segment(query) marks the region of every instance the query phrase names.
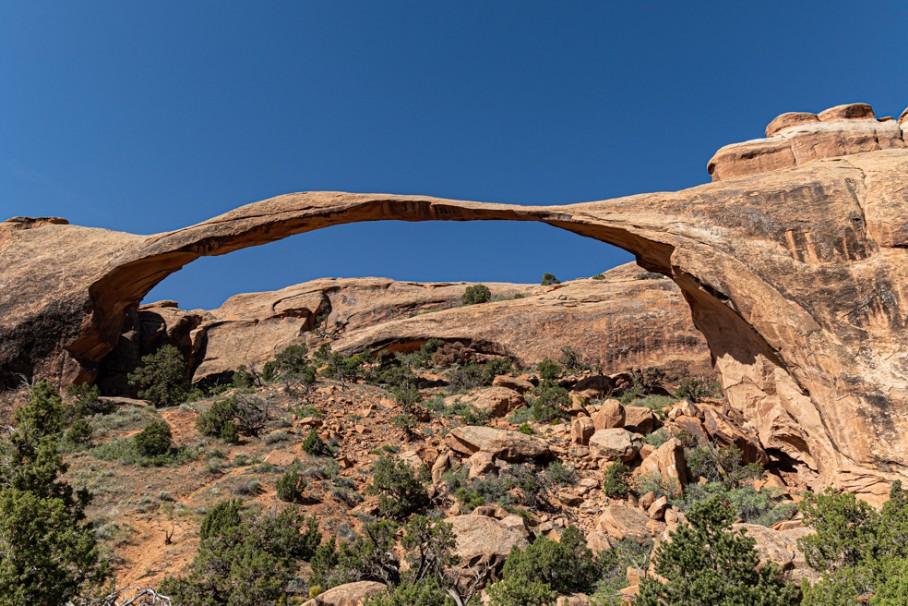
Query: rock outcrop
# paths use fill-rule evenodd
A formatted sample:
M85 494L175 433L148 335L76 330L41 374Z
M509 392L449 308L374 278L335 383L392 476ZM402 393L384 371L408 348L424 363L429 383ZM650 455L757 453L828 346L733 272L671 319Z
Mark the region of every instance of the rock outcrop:
M852 105L817 114L817 120L791 116L775 123L769 139L726 147L710 163L715 182L674 193L663 192L590 203L542 207L474 203L423 197L324 192L291 194L245 206L197 225L164 234L142 236L68 225L56 219L12 219L0 225L0 380L7 384L19 381L18 375L54 377L63 382L91 380L120 337L126 316L158 282L200 256L218 255L328 226L361 221L496 220L539 221L634 252L641 266L674 279L691 309L695 326L705 335L730 404L754 430L765 450L784 454L817 472L817 484L831 484L872 496L884 496L889 480L908 477L908 336L905 303L908 292L908 158L905 133L906 121L876 121L864 106Z

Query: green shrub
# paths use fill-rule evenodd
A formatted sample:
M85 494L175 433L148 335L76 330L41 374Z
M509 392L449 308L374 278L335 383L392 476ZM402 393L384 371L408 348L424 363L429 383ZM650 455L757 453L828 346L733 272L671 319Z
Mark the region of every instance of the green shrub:
M563 368L572 372L588 369L589 367L582 362L580 353L570 346L565 346L561 348L562 354L558 361Z
M379 510L381 515L396 519L402 519L413 513L425 508L429 503L428 494L424 486L410 465L398 457L394 456L382 456L375 463L373 469L373 481L368 490L371 494L379 494Z
M536 365L536 370L543 382L552 382L558 379L563 371L561 366L547 357L546 357Z
M238 509L238 501L226 507L229 520L217 525L216 530L205 533L200 543L198 554L190 566L188 575L180 578L166 578L160 589L181 606L209 606L224 604L232 606L260 606L266 604L286 603L286 587L293 581L302 561L311 558L321 538L314 523L292 508L286 508L276 515L263 515L255 519L246 518Z
M605 471L603 478L603 491L605 495L610 498L621 499L625 498L631 491L631 470L622 462L618 461L611 464Z
M168 454L172 448L172 433L169 425L166 421L160 420L150 422L139 434L134 437L134 443L139 454L144 457L155 457Z
M605 276L601 273L600 273L592 276L590 277L594 280L604 280L605 278Z
M778 568L772 563L760 564L754 540L743 533L731 531L735 513L719 496L693 506L687 516L689 523L681 524L670 536L671 541L661 542L655 553L655 573L661 577L649 576L641 583L637 604L641 606L660 606L666 604L682 606L697 606L701 605L732 606L756 604L767 606L793 606L799 602L798 586L784 583Z
M752 486L744 486L731 488L720 482L708 482L706 483L693 483L687 486L682 499L676 502L680 505L681 509L686 511L696 503L701 502L718 495L727 501L737 517L743 522L771 526L776 523L791 518L797 510L796 505L790 501L781 500L781 492L766 488L760 491L755 490Z
M553 484L574 484L577 479L576 471L572 465L567 466L560 460L555 460L549 464L543 474L546 480Z
M284 378L298 380L307 385L314 383L317 375L317 368L308 360L308 348L302 344L289 346L277 354L274 360L267 362L262 369L262 378L269 382L279 378Z
M905 582L906 564L908 557L908 491L902 490L900 481L895 481L891 487L889 499L878 512L851 494L838 494L831 488L820 494L807 493L799 505L806 525L812 526L817 533L800 538L799 545L808 564L822 575L817 583L805 585L803 605L808 606L844 606L866 601L867 596L873 596L869 603L892 606L908 603L908 587Z
M560 594L581 593L592 593L600 572L598 564L591 551L586 545L585 537L576 527L570 526L563 531L559 541L554 541L545 537L539 537L525 549L515 547L511 552L504 566L503 575L505 580L526 584L538 581L544 583L553 590Z
M94 532L85 522L85 509L91 497L85 490L76 491L60 478L68 469L58 450L61 432L64 426L64 407L61 399L49 383L41 381L31 389L28 403L14 412L16 430L0 439L0 606L63 604L97 588L109 577L109 568L102 561Z
M489 288L482 284L475 284L467 287L462 297L462 305L471 305L485 303L491 301L491 292Z
M302 444L303 451L314 456L329 456L331 452L326 443L319 436L316 428L312 428Z
M159 348L155 353L141 357L141 366L127 376L131 386L138 388L139 397L149 400L157 406L171 405L181 403L187 399L189 392L189 386L185 359L179 349L173 345L167 344Z
M542 275L541 281L541 285L551 285L560 284L561 282L556 276L547 272Z
M238 442L238 433L235 419L237 412L237 402L234 397L214 402L207 412L202 413L197 417L196 426L199 432L203 435L220 438L226 442L234 444Z
M757 463L743 465L742 460L743 455L740 449L733 444L726 447L720 447L710 444L687 449L685 453L685 458L692 477L702 477L711 482L720 482L730 487L736 487L747 480L762 477L763 467Z
M338 353L331 352L328 357L327 363L325 367L322 371L322 376L340 381L343 386L349 381L354 381L362 375L364 365L367 359L366 354L356 354L352 356L346 357Z
M302 504L306 502L305 490L307 487L308 483L301 473L299 461L294 461L287 470L278 480L276 484L276 491L279 499L289 503Z
M85 385L74 385L67 388L68 414L69 419L72 420L101 414L105 415L114 412L116 405L109 401L104 401L100 399L100 391L97 386L84 384Z
M678 495L682 492L681 487L677 479L663 477L661 473L654 471L639 475L634 480L634 492L641 496L651 492L658 498L664 496L671 498L674 495Z
M535 395L526 398L532 419L537 422L546 423L565 416L567 410L571 404L570 394L566 389L551 383L545 382L533 391Z
M496 377L502 375L507 375L513 371L513 362L508 358L502 357L490 360L483 365L481 379L483 385L490 386Z
M235 387L242 388L246 388L253 387L258 382L256 374L248 369L245 365L240 365L233 374L232 383Z
M230 499L232 500L221 501L208 511L203 519L200 529L200 537L203 541L212 537L219 536L225 536L230 533L233 529L240 527L242 523L243 506L241 500L237 499Z
M447 374L451 391L458 392L468 390L484 385L483 370L481 366L473 361L467 363L458 365L448 370Z
M489 606L550 606L556 603L557 593L546 584L538 581L527 582L503 580L490 586L488 591L489 597Z
M518 427L517 431L518 431L526 435L532 435L535 433L532 428L529 424L524 422Z
M64 435L64 441L68 444L73 446L82 447L90 446L93 438L93 429L90 423L85 418L79 418L73 422Z
M696 402L708 397L722 397L722 392L721 385L716 381L703 378L691 378L681 382L675 392L675 396L679 399L687 399L693 402Z

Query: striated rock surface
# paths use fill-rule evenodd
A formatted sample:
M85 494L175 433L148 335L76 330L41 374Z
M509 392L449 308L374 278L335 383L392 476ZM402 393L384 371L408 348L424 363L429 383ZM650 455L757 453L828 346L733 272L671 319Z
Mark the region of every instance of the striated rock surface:
M908 478L908 336L905 303L908 292L908 156L903 129L906 121L878 121L864 108L850 106L819 113L816 120L789 117L774 125L769 139L723 148L710 163L715 182L678 192L660 192L591 203L543 207L472 203L425 197L319 192L292 194L245 206L205 222L169 233L142 236L68 225L58 220L17 219L0 223L0 381L11 386L21 375L53 377L62 382L90 380L118 341L127 316L156 283L200 256L218 255L331 225L372 220L500 220L539 221L633 251L641 267L672 277L691 309L693 322L706 338L731 407L744 418L765 450L782 453L816 472L817 484L829 484L882 499L892 478Z
M551 454L547 444L544 440L515 431L499 429L481 426L463 426L452 429L446 438L446 442L450 448L456 452L469 456L481 451L506 461L516 462L547 459Z

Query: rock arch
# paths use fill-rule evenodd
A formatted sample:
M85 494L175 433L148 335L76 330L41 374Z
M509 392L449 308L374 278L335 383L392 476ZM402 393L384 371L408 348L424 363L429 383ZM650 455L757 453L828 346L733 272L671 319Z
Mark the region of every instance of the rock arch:
M18 373L57 377L62 381L87 380L116 341L126 309L135 305L163 278L201 256L218 255L336 224L387 219L410 221L460 221L487 220L538 221L627 249L649 270L666 274L678 284L691 308L694 323L707 339L730 403L756 429L764 447L781 450L816 472L815 481L873 495L883 495L888 479L908 476L908 340L904 302L908 291L908 151L899 122L876 119L866 105L858 104L825 111L811 119L803 113L771 123L767 139L722 148L709 164L714 183L674 193L653 193L590 203L546 207L475 203L426 197L316 192L290 194L251 204L193 226L148 237L67 225L62 220L15 218L0 225L0 380L9 383Z

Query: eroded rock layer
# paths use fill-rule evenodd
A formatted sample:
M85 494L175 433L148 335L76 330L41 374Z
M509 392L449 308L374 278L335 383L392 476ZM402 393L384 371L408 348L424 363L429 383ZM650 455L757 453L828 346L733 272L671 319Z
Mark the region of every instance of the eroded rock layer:
M789 150L815 150L778 162L752 141L747 149L724 148L711 164L716 182L674 193L654 193L591 203L543 207L474 203L423 197L322 192L290 194L246 206L192 227L147 237L67 225L53 220L16 220L0 226L0 377L6 384L18 380L17 374L51 376L63 381L88 380L119 339L125 316L158 281L200 256L222 254L335 224L381 220L502 220L539 221L630 250L644 268L670 276L679 286L713 354L730 406L743 415L766 448L782 451L816 470L818 484L833 484L858 492L883 494L890 479L908 477L908 341L904 306L908 290L908 158L902 122L879 121L855 104L817 115L823 133L813 131L812 121L787 126L763 142L770 148L784 131Z

